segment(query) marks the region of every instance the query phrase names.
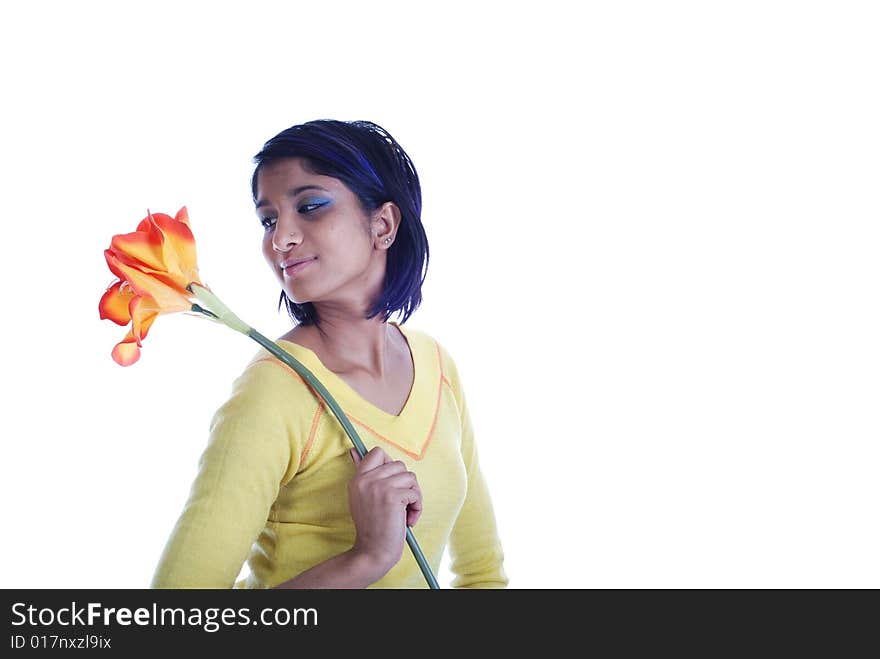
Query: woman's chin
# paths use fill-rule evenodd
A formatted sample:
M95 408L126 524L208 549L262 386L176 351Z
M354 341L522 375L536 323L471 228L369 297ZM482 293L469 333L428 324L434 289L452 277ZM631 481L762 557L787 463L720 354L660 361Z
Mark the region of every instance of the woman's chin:
M301 305L307 302L311 301L310 297L303 295L301 291L298 294L291 290L290 291L290 287L285 287L284 291L287 297L291 302Z

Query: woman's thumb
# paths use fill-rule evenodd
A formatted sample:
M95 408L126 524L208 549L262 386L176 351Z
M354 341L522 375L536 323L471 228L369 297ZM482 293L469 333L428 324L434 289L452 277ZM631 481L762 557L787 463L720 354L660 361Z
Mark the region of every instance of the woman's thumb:
M359 463L361 460L360 456L357 451L356 447L352 447L349 451L351 457L355 464Z

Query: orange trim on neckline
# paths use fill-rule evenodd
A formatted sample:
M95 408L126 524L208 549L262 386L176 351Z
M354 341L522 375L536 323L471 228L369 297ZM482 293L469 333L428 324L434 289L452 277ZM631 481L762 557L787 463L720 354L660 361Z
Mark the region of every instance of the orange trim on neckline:
M364 422L348 413L345 414L349 419L357 423L382 441L396 448L416 460L421 460L424 456L433 436L439 414L440 403L442 396L442 386L444 382L452 389L451 385L445 375L443 368L442 356L439 345L432 337L438 361L440 376L437 391L434 414L428 434L418 453L406 448L386 437ZM312 425L309 437L300 458L296 474L303 465L313 444L320 418L324 412L331 413L323 399L306 380L291 367L275 357L271 356L254 360L254 364L261 362L271 362L283 368L306 385L313 394L319 404ZM366 403L371 404L364 399Z

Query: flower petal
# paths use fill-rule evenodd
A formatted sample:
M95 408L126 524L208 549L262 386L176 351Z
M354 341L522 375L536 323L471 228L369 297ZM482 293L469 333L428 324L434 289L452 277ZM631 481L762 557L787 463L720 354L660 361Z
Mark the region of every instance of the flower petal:
M174 218L179 222L181 222L189 226L190 223L186 206L182 206Z
M174 218L164 213L150 213L140 222L136 231L128 234L120 234L113 236L109 249L122 261L144 271L162 272L166 281L173 282L180 289L185 289L191 282L199 282L195 240L189 225L188 211L184 205Z
M191 309L192 304L189 299L189 292L168 281L161 273L145 272L125 261L108 249L105 253L105 258L110 269L116 276L129 283L137 295L152 298L162 313L168 313L187 310Z
M195 239L188 224L163 214L154 214L153 218L156 226L163 236L163 260L167 272L184 287L193 282L198 282L198 274ZM187 217L185 206L177 215Z
M117 274L118 266L125 266L136 270L146 276L156 279L161 283L174 290L180 295L187 296L192 295L186 288L181 277L174 277L164 270L157 270L146 265L139 261L131 259L123 253L115 252L112 248L105 251L105 258L110 254L113 258L108 261L108 265L117 277L124 278L124 275Z
M166 220L172 220L173 218L166 214L160 213L153 213L148 211L148 215L139 222L137 229L137 231L148 231L151 225L151 221L158 217L160 217Z
M155 270L168 270L163 257L164 249L164 235L154 223L148 222L140 225L137 231L131 233L114 235L111 240L110 249L117 254L124 254L131 261L141 263Z
M135 232L112 236L110 247L103 252L109 268L118 279L106 290L99 303L100 317L122 325L132 322L127 335L112 351L112 357L119 365L128 366L139 360L142 342L157 317L164 313L191 311L193 294L186 288L192 283L199 284L195 240L189 225L188 211L184 205L173 218L167 214L150 212L139 224Z
M112 349L111 356L120 366L129 366L138 361L140 354L140 349L136 340L131 331L129 331L125 338Z
M142 345L142 341L147 335L149 329L161 311L159 307L153 299L141 296L136 296L131 299L129 310L132 320L132 333L136 340L138 345Z
M99 303L99 314L101 319L109 319L115 323L122 326L126 325L132 320L129 311L129 305L130 301L135 295L130 286L126 286L122 289L123 281L117 281L106 290Z

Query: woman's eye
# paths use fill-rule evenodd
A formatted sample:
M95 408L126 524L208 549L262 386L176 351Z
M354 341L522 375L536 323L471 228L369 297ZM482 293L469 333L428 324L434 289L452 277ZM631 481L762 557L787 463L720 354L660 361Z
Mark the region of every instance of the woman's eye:
M330 202L324 201L304 204L297 209L301 214L307 215ZM271 229L277 221L277 218L271 217L262 217L260 220L261 225L267 230Z
M303 205L298 208L299 212L304 213L310 213L324 205L327 202L320 202L318 203L308 203Z

